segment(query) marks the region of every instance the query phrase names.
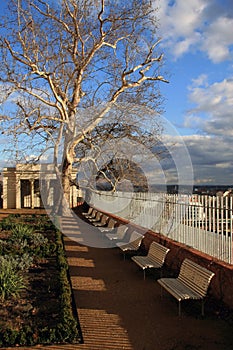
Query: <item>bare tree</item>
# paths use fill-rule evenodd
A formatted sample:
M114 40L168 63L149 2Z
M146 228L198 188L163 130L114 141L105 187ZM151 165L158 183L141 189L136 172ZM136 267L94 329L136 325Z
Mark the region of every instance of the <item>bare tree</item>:
M52 145L54 165L58 165L60 148L62 144L62 184L65 196L69 196L71 174L77 151L77 147L97 131L103 136L101 129L95 129L107 120L116 103L136 104L149 107L159 112L161 98L157 82L167 82L160 73L163 55L157 52L160 40L157 36L157 28L156 7L148 0L111 1L107 0L62 0L56 3L48 0L11 0L2 20L0 48L1 52L0 73L2 108L2 119L5 132L9 131L31 139L39 146L37 150L39 155Z
M160 162L162 158L167 157L167 151L164 146L161 139L163 127L160 118L153 122L154 117L154 112L140 105L133 106L129 103L122 106L116 104L109 114L107 120L104 120L85 136L84 140L78 144L75 148L79 172L79 183L82 188L88 188L92 190L99 188L105 188L114 192L117 190L130 188L134 191L140 189L144 191L149 191L145 173L148 167L145 163L152 163L155 157ZM143 157L144 169L141 168L142 162Z

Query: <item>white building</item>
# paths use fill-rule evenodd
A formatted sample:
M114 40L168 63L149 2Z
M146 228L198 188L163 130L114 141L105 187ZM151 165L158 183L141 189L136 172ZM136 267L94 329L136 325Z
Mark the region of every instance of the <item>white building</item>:
M57 196L59 195L56 177L55 173L53 171L53 166L48 164L44 165L38 164L17 164L16 167L3 168L3 193L2 197L3 201L3 209L37 208L43 208L46 200L46 207L52 207L56 201ZM75 207L77 204L77 198L82 196L79 189L73 184L70 191L70 207ZM46 187L46 197L41 195L41 183ZM73 171L72 179L75 183L77 171Z

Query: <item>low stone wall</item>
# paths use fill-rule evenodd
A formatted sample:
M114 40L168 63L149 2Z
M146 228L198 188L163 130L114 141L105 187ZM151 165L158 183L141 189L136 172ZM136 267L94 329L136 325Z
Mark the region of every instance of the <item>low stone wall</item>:
M173 241L166 237L151 231L148 231L144 236L142 247L144 249L147 251L152 241L155 241L171 249L170 250L166 258L166 267L170 270L176 275L178 275L182 261L186 258L188 258L194 261L204 267L216 273L211 282L209 290L209 294L218 300L219 300L225 304L229 307L233 309L233 266L198 251L190 247L188 247L180 243Z

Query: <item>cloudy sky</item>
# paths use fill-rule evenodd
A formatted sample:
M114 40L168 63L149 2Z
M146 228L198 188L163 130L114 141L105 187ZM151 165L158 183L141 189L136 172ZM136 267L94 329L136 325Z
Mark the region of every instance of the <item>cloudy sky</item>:
M165 100L165 118L171 122L183 138L191 157L194 173L195 184L233 184L233 75L233 0L194 0L190 1L184 0L159 0L160 35L163 39L162 44L166 63L165 67L169 74L170 84L161 86Z
M220 184L233 185L233 149L232 145L233 135L233 0L154 0L154 5L159 7L158 17L160 18L160 24L159 35L163 38L160 48L164 51L165 65L170 84L161 84L162 93L165 98L164 106L165 110L164 118L172 124L184 142L191 157L194 174L194 180L196 184ZM4 165L1 159L0 166ZM7 140L1 139L2 143Z

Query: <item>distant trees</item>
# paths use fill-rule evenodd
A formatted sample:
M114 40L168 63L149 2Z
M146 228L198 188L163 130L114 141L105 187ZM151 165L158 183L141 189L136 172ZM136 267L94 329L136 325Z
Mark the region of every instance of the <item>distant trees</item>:
M132 187L134 192L148 192L148 187L146 175L144 174L142 169L136 164L132 162L128 159L118 159L116 158L106 164L104 168L100 169L96 177L96 185L97 189L104 190L115 190L117 189L123 191L132 191Z
M1 115L1 124L3 132L13 135L14 139L35 151L38 159L51 147L56 172L61 174L63 191L67 199L69 195L73 163L83 161L87 155L86 150L99 148L112 137L118 138L125 137L139 141L148 146L148 140L155 141L162 130L158 117L149 113L135 112L135 105L154 110L159 114L161 101L158 82L168 82L160 73L163 55L157 51L160 40L157 36L158 20L156 16L157 10L153 3L148 0L111 1L107 0L61 0L56 3L48 0L13 0L8 2L8 10L4 12L0 32L0 96L2 104Z

